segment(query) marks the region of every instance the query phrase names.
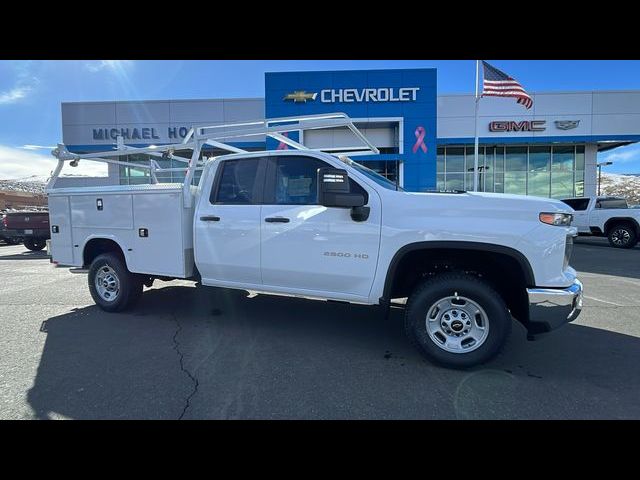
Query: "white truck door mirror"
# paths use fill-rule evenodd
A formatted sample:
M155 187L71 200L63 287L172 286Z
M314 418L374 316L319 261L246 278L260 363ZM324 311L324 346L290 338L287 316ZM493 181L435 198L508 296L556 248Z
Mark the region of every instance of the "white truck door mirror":
M329 207L345 208L360 207L364 205L365 199L361 193L351 193L348 175L346 170L327 167L317 169L318 199L319 204Z

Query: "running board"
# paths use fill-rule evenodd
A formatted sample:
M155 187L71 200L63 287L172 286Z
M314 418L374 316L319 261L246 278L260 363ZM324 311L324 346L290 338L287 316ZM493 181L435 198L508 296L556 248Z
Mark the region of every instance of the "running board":
M85 274L89 272L89 269L77 268L71 268L70 267L69 272L77 274Z

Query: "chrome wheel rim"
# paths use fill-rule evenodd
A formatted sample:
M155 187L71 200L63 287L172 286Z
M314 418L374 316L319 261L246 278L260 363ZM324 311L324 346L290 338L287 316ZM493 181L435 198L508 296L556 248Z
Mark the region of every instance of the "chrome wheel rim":
M103 265L98 271L95 278L95 285L98 295L104 300L110 302L115 301L119 294L120 288L120 284L118 276L114 269L108 265Z
M477 349L485 342L489 332L489 321L485 312L479 304L469 298L453 295L441 299L435 302L428 310L426 318L426 329L431 340L440 348L451 353L468 353Z
M616 245L624 245L628 243L630 239L630 235L628 231L624 229L616 229L612 234L612 242Z

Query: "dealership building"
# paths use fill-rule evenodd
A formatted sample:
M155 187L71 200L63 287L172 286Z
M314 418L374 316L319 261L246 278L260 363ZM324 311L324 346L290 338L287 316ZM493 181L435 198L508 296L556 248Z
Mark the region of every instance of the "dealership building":
M112 148L120 135L128 145L141 146L179 143L192 125L210 125L333 112L345 112L380 151L380 155L360 156L356 159L409 191L473 190L475 117L475 100L473 95L438 94L436 69L408 69L404 70L374 70L265 73L264 98L126 101L62 103L63 141L71 152L86 153ZM482 97L479 108L479 189L483 191L555 197L595 195L597 179L597 152L640 141L640 91L570 91L566 92L530 92L534 106L528 111L512 98ZM289 137L311 148L334 148L354 145L353 137L344 129L289 132ZM120 165L109 165L109 178L60 178L63 184L147 183L151 180L145 171ZM229 139L228 143L247 150L288 148L270 138L254 137L247 139ZM158 176L161 181L181 181L179 172L167 172ZM126 160L147 163L148 159L140 154ZM210 157L223 152L205 149L203 155ZM182 167L167 160L161 166Z

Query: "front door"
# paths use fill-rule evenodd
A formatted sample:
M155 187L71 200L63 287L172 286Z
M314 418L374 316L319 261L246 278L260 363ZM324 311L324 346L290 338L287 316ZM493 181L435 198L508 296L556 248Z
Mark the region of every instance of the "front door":
M218 167L209 197L200 199L195 216L195 236L194 240L196 261L204 284L226 286L247 285L260 285L260 246L261 208L260 201L264 179L265 161L261 158L254 157L243 159L222 161Z
M366 194L371 211L369 218L362 222L352 221L349 208L329 208L317 204L317 168L333 166L317 158L300 155L269 156L261 218L262 240L262 279L265 287L277 290L349 300L363 300L368 297L376 271L381 226L380 201L375 191L350 179L352 189Z

